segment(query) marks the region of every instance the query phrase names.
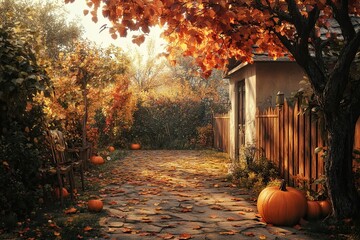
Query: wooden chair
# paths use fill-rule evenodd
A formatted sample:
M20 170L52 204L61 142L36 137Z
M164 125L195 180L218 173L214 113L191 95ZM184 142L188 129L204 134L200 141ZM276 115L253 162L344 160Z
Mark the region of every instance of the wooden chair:
M74 171L79 170L81 179L82 189L84 191L84 162L81 156L81 149L77 148L68 148L63 134L60 130L51 130L47 132L47 139L51 150L52 156L53 165L55 166L55 170L59 187L59 189L62 189L66 182L70 187L70 194L72 201L74 198L75 181L74 178ZM61 205L63 205L64 197L61 190L60 192Z
M73 166L72 162L67 159L65 154L66 146L64 142L63 136L61 132L57 130L51 130L47 132L47 141L48 141L52 156L52 162L54 166L58 184L61 203L63 207L64 199L62 189L67 182L70 187L70 194L72 201L74 198L74 194L75 184L74 177Z
M79 171L81 179L82 190L84 191L85 190L84 185L84 176L85 160L85 155L87 150L86 148L78 147L68 148L68 146L66 142L62 132L57 130L53 130L53 131L57 131L57 134L59 137L60 142L64 149L63 153L65 161L67 161L67 163L72 164L73 172L75 171ZM75 185L74 183L74 187L75 189Z

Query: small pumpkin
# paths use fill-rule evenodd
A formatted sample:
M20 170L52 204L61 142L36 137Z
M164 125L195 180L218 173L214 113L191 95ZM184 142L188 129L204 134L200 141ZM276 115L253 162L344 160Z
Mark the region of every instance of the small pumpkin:
M321 200L323 201L319 201L319 203L321 210L321 217L324 218L328 216L332 213L332 208L331 204L329 200Z
M309 220L316 220L320 218L321 216L321 208L318 201L307 201L307 209L306 218Z
M105 163L104 159L100 156L93 156L90 158L90 162L96 165L100 165Z
M57 187L54 189L54 193L56 197L56 198L60 198L60 189L61 188ZM63 187L62 190L62 195L64 198L69 196L69 193L66 188Z
M91 212L100 212L103 208L103 202L101 200L97 199L91 199L90 201L89 199L87 206L88 204L88 210Z
M109 146L108 149L109 152L114 152L115 150L116 149L112 146Z
M133 150L139 150L141 147L142 146L138 143L133 143L130 145L130 149Z
M266 188L262 190L258 197L257 204L257 208L260 215L265 222L271 224L276 225L289 226L293 226L299 222L301 218L305 216L307 208L307 200L304 194L300 191L294 188L290 187L286 187L286 183L285 180L282 180L280 188L275 186Z

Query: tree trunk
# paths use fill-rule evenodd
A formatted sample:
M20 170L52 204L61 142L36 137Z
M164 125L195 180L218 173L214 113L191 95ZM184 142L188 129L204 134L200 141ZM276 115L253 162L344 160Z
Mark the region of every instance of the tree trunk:
M82 87L83 89L83 94L84 108L84 112L82 124L82 147L85 148L86 148L87 144L87 133L86 129L87 127L88 109L88 104L87 93L86 82L85 79Z
M328 144L329 148L328 155L325 162L325 174L327 179L326 182L329 196L333 206L333 216L337 219L344 219L359 216L360 210L360 197L355 186L352 164L353 160L352 158L354 139L356 120L353 119L351 114L347 112L342 112L342 109L336 112L336 114L325 114L325 117L328 136Z

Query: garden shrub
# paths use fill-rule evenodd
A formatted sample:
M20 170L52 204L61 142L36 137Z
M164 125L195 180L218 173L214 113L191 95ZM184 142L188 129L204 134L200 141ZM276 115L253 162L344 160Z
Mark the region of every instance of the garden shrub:
M0 130L0 227L5 227L10 228L15 225L18 220L26 216L33 208L37 200L38 194L39 177L38 170L43 160L42 156L43 143L44 117L42 105L35 102L33 98L40 92L48 93L49 80L43 70L36 64L36 60L31 49L25 42L19 41L18 36L13 32L11 28L0 28Z
M211 117L208 116L205 103L201 101L185 100L171 100L167 98L162 98L158 99L151 99L146 102L142 102L138 103L137 109L134 114L134 121L131 129L124 133L128 143L133 142L137 142L141 143L143 147L151 149L191 149L197 147L204 147L212 144L212 140L207 138L212 137L209 130L211 127Z
M229 177L236 184L240 187L248 188L253 190L253 192L258 193L271 182L280 177L280 174L275 164L271 161L262 156L258 158L254 158L250 159L249 156L253 156L254 151L253 147L243 149L245 154L242 154L242 159L236 164L231 165L233 168Z

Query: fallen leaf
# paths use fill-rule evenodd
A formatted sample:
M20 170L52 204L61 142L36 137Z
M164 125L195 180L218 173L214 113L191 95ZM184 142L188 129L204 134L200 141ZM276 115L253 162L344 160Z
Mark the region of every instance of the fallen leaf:
M302 229L301 225L298 224L293 227L293 228L297 230L301 230Z
M214 219L217 218L217 215L210 215L210 218Z
M191 235L187 233L184 233L179 235L179 240L183 240L190 239L193 237Z
M143 232L137 235L142 236L149 236L152 234L148 232Z
M202 227L198 225L192 228L194 230L198 230L202 228Z
M260 235L259 238L259 239L264 240L268 238L264 235Z
M72 214L77 212L77 209L73 207L67 209L63 212L66 214Z
M132 229L127 227L123 227L125 228L121 228L121 231L124 233L131 233L132 231Z
M60 236L61 235L60 232L54 231L54 235L56 236Z
M244 232L243 234L250 237L254 237L256 235L252 232Z
M190 208L182 208L181 212L187 213L185 212L190 212L193 210Z
M245 199L240 198L233 198L230 200L237 201L241 201Z
M222 206L216 205L209 208L212 208L210 209L217 210L221 210L224 208Z
M93 228L89 226L86 226L84 229L84 231L91 231Z
M232 217L229 217L228 216L227 221L236 221L236 219Z
M232 230L231 231L221 232L219 233L222 235L234 235L238 232Z
M175 236L169 233L167 233L159 236L159 237L163 239L171 239Z

